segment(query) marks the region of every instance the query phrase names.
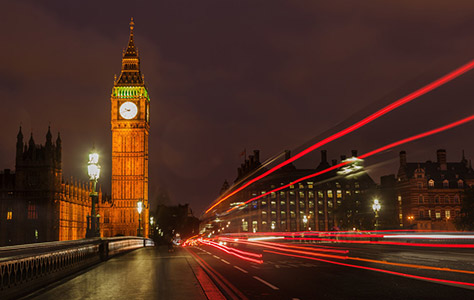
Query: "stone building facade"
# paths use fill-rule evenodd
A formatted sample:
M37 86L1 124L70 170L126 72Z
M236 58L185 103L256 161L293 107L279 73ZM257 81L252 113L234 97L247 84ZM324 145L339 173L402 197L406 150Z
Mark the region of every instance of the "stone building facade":
M444 149L437 150L437 159L435 162L431 161L421 162L407 162L407 155L405 151L400 152L400 164L397 177L397 185L396 190L399 209L399 218L400 226L425 230L455 230L453 222L460 214L462 198L465 188L474 185L474 171L466 159L463 154L459 162L447 162L447 155Z
M21 127L17 136L15 173L7 169L0 173L0 245L11 245L38 242L72 240L86 237L87 217L91 210L90 187L89 183L81 182L73 178L66 180L62 177L61 146L61 140L59 133L54 143L49 127L46 136L45 145L36 144L31 134L27 145L24 141ZM99 191L99 214L112 207L110 202L104 201L105 197Z

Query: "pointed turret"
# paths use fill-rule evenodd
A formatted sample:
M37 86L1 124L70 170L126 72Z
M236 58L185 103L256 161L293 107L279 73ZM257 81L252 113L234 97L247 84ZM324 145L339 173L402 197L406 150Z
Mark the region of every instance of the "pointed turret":
M115 86L134 85L144 85L143 77L140 71L140 62L139 58L138 51L134 43L134 23L133 18L131 18L130 27L130 33L128 45L126 50L124 50L122 61L122 68L121 73L117 81L115 81Z
M17 135L17 150L22 150L23 148L23 138L22 129L20 125L19 130L19 131Z
M48 130L46 136L46 142L45 147L49 149L52 147L52 137L50 129L50 126L48 126Z
M19 131L17 135L16 153L16 161L18 165L19 160L23 157L23 144L24 146L23 139L22 129L20 125Z
M29 147L31 150L35 148L35 143L33 138L33 134L32 132L29 140Z

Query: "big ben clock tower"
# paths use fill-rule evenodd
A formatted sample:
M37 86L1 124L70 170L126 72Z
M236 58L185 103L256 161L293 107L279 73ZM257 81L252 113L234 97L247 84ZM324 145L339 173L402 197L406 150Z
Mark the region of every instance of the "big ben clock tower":
M111 211L111 235L121 234L126 235L139 235L147 236L149 211L148 196L148 148L149 126L149 111L150 99L140 69L140 59L134 43L134 23L132 18L130 25L130 35L127 48L123 53L121 75L115 79L111 97L112 160L112 198L114 207ZM143 209L140 216L137 210L137 205L141 201ZM139 230L139 218L141 218L141 225Z

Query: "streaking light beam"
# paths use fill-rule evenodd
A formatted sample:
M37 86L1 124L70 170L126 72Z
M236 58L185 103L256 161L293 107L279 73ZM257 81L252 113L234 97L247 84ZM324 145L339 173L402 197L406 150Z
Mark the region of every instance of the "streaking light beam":
M265 177L286 165L302 157L320 147L328 143L346 135L370 123L378 118L403 105L414 100L423 95L437 88L458 77L474 68L474 60L471 60L470 62L417 90L403 97L354 124L320 141L302 151L285 161L277 165L260 175L252 179L218 201L204 212L207 213L222 202L255 182Z

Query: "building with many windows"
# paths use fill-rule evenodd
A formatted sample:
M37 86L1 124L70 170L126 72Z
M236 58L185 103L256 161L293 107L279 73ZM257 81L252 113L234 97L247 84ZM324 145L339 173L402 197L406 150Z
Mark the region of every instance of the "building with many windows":
M207 229L211 231L222 230L226 232L255 232L319 230L323 231L345 229L370 229L373 225L373 213L370 209L370 204L373 199L376 185L360 165L349 172L346 168L338 168L323 174L289 186L288 188L271 193L253 201L247 202L253 198L290 183L300 178L319 172L337 164L337 160L332 160L331 165L327 160L327 154L324 149L321 153L321 161L317 167L312 169L298 169L292 163L283 167L223 201L202 216L202 229ZM259 151L255 151L238 169L238 174L233 186L227 189L228 185L227 181L223 185L221 199L252 178L266 171L259 160ZM290 159L290 152L286 151L285 160ZM352 156L357 157L357 151L352 151ZM341 155L341 161L346 161L346 157ZM229 212L235 206L239 207Z
M400 226L426 230L455 230L453 222L460 214L462 198L465 188L474 185L474 171L463 155L459 162L447 162L446 150L441 149L437 151L437 158L436 162L431 161L421 162L407 162L407 157L405 151L400 152L400 165L397 177L397 185L396 190L399 209L399 216Z

